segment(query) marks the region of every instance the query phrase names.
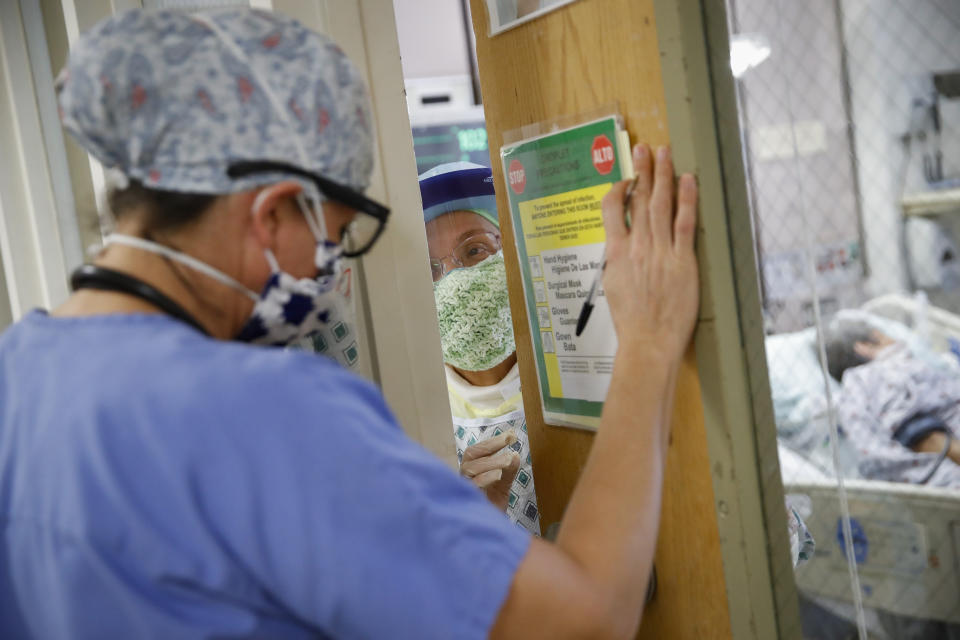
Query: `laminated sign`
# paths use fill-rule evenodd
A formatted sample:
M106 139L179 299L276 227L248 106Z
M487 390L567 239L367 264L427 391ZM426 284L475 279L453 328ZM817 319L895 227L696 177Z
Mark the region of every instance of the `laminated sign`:
M575 331L579 314L603 258L605 241L601 201L613 183L633 176L628 136L618 116L611 116L502 147L501 152L534 350L545 421L552 424L596 429L608 389L617 345L611 315L601 286L590 319L580 337Z

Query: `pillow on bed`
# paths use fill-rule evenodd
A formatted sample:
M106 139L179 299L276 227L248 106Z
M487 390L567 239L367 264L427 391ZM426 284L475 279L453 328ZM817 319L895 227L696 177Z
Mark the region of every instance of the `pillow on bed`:
M812 327L797 332L767 336L766 349L771 390L776 421L780 430L803 427L816 414L826 409L825 381L816 351L816 329ZM839 385L828 376L827 380L832 392L839 391Z
M812 466L829 476L834 476L830 439L830 420L826 390L828 384L834 402L839 395L839 384L831 378L824 376L818 360L815 328L811 327L797 332L770 336L766 340L769 376L779 443L794 452ZM795 482L794 472L782 465L784 482ZM841 456L845 477L851 474L845 456Z

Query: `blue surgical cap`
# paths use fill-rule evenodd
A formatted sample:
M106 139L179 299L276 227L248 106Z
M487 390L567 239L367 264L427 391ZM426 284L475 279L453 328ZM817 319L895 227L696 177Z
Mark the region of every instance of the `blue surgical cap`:
M419 180L425 224L446 213L463 210L471 211L480 215L499 228L499 223L491 169L480 165L468 162L454 162L440 165L429 170L419 176Z

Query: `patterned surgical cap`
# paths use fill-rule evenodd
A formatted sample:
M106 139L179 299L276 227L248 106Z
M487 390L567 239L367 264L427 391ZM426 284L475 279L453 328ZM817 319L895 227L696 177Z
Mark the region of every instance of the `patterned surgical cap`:
M152 188L195 193L229 193L284 178L278 173L230 179L226 172L229 165L238 160L273 160L291 163L358 190L367 188L372 167L372 135L367 92L357 71L337 45L294 20L273 13L244 9L234 9L194 15L179 11L128 11L98 23L78 41L57 81L62 124L104 166L114 168Z
M421 174L419 180L425 224L447 213L462 210L471 211L481 216L499 228L496 200L491 169L475 163L459 161L439 165Z

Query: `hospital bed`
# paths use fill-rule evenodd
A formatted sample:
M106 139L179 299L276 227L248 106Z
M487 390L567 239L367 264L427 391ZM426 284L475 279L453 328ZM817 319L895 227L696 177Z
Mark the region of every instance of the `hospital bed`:
M844 478L850 513L853 545L864 606L879 612L960 624L960 489L940 489L859 478L854 449L841 438L839 452L840 472ZM806 506L800 510L817 544L813 557L795 571L799 591L821 602L853 602L841 523L841 510L829 436L828 392L835 403L840 384L823 374L817 355L815 328L794 333L768 336L766 342L785 493ZM960 359L950 351L952 337L960 338L960 317L910 297L895 294L873 299L858 310L841 312L863 317L894 338L902 341L933 366L960 370Z

